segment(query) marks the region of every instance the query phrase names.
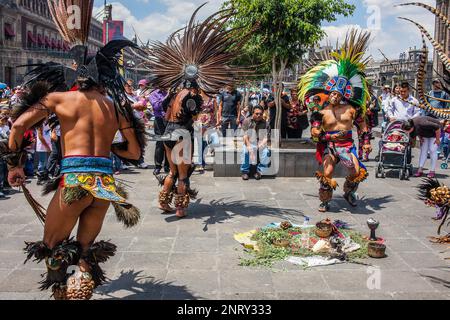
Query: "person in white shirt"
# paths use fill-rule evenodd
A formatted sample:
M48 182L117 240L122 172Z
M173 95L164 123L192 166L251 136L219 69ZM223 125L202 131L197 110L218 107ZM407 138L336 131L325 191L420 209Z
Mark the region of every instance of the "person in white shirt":
M395 97L391 100L387 109L386 115L389 121L389 122L398 121L406 121L414 118L420 115L421 109L418 107L419 103L417 99L413 97L410 93L411 91L409 83L403 82L400 86L400 95Z
M38 163L38 179L37 184L41 185L49 180L47 165L49 156L51 152L51 130L47 123L45 123L37 129L36 149L36 153L38 157L39 162Z

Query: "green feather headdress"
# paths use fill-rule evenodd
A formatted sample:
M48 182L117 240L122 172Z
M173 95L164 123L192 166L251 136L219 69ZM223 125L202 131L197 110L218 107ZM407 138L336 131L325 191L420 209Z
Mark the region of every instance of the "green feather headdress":
M370 37L370 33L353 29L347 35L344 43L339 50L331 53L331 60L322 61L316 66L309 70L301 79L299 85L299 92L300 98L304 101L315 94L322 93L328 94L334 91L340 92L349 103L356 108L360 108L363 114L366 112L366 106L369 95L368 85L364 71L369 61L369 58L364 59L364 54L368 47Z

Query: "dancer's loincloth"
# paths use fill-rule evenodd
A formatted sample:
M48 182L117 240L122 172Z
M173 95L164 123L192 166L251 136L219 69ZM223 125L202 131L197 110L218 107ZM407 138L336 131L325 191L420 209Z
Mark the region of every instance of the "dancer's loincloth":
M65 157L61 163L61 171L62 177L60 181L60 186L63 190L65 200L70 203L83 197L88 193L95 198L108 201L119 204L127 204L124 194L116 185L113 175L112 159L101 157L76 157Z
M352 131L347 131L345 135L338 141L329 141L323 142L322 150L318 149L320 159L323 159L324 156L328 154L332 155L336 158L337 162L341 162L343 165L349 169L355 169L355 164L353 158L357 159L360 167L366 171L367 171L366 167L362 162L358 160L357 150L352 137ZM326 133L326 135L330 135L339 134L341 131L331 131Z
M173 149L177 143L185 137L190 137L188 138L193 139L193 134L194 130L193 128L192 121L189 121L185 123L173 122L168 122L164 135L168 140L164 140L164 144L170 149Z

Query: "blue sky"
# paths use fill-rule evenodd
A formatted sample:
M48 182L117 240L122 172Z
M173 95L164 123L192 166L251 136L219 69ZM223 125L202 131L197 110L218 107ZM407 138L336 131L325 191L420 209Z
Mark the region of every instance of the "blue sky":
M415 7L407 7L395 8L394 4L409 2L405 0L348 0L348 2L356 5L355 14L351 17L339 17L337 21L330 23L325 23L323 27L328 36L327 40L334 44L337 39L342 39L349 28L354 27L369 29L372 33L372 42L369 53L377 60L381 59L380 49L390 58L397 58L401 52L407 51L409 47L420 46L421 42L420 34L414 26L404 21L397 19L398 16L406 16L421 23L432 33L434 26L434 16L424 9ZM113 4L113 19L125 20L125 36L133 37L135 30L141 40L145 43L148 39L157 40L164 40L173 31L183 26L197 6L201 4L206 0L116 0L107 2ZM200 13L200 18L205 17L219 8L223 0L210 0ZM95 12L99 11L103 5L104 0L95 0ZM422 2L435 5L435 0L422 0Z

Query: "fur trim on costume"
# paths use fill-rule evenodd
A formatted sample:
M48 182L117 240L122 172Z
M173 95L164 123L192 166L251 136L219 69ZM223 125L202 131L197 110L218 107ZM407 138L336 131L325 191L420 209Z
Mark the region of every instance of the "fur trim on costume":
M66 204L70 205L75 202L80 200L89 195L89 192L84 189L83 188L78 186L79 187L65 187L63 190L63 199Z
M316 177L322 186L323 185L327 186L335 190L338 186L337 182L336 180L325 177L323 173L319 171L316 172Z
M113 206L115 210L117 220L122 223L123 223L126 228L130 228L136 226L138 223L140 219L140 210L134 206L130 204L129 205L125 205L116 203L112 203Z
M361 168L360 167L359 175L353 178L350 177L350 176L346 178L347 181L359 184L360 183L364 181L368 178L369 174L368 173L365 169Z
M134 206L130 204L126 204L112 203L115 210L116 216L118 221L123 223L126 228L134 227L139 221L141 216L140 214L140 210ZM119 184L116 189L116 192L121 196L126 199L128 199L128 194L123 186Z
M106 241L100 241L91 245L91 246L83 256L82 259L86 261L89 265L91 269L92 278L95 283L95 287L99 286L105 283L107 279L104 271L100 268L99 263L105 263L109 258L114 256L117 250L117 246L110 242Z

